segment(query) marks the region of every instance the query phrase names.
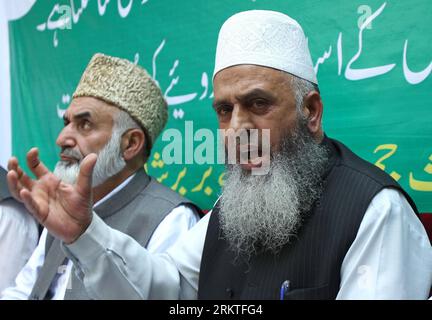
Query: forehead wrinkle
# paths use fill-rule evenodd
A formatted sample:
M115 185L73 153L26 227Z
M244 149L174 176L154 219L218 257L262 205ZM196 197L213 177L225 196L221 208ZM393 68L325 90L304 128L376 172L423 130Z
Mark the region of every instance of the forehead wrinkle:
M86 118L91 119L94 121L107 121L114 125L115 116L120 110L115 106L107 103L101 100L94 98L94 99L82 101L81 99L73 101L73 102L64 115L68 114L69 119L71 117L75 120Z
M284 99L295 103L294 93L291 83L292 75L284 71L266 67L253 65L240 65L228 68L221 71L215 76L214 83L214 94L213 107L222 104L229 104L233 101L244 101L245 95L246 97L251 93L268 93L262 97L272 98L275 103L283 103Z

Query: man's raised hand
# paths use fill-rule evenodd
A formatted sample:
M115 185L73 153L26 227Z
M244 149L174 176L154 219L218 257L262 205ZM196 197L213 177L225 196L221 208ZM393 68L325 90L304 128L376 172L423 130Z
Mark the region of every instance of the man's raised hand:
M39 160L37 149L33 147L27 155L27 163L30 169L36 177L36 181L24 174L15 158L9 161L8 185L14 197L23 202L28 210L34 215L36 219L48 229L51 234L60 239L66 243L71 243L77 239L87 228L90 224L92 219L92 172L97 159L96 154L89 154L82 161L77 181L73 186L63 182L47 169L43 163Z

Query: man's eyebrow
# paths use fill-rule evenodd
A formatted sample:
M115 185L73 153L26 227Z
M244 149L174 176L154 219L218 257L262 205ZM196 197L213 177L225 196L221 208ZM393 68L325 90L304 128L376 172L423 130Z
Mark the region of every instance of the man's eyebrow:
M253 89L248 91L244 93L241 93L236 95L236 99L243 102L251 100L257 98L261 98L266 99L270 101L274 101L276 99L274 95L273 96L271 92L259 88L255 88ZM215 110L219 105L227 104L228 105L232 103L227 100L223 99L218 100L214 99L212 105Z
M88 111L84 111L86 112L83 112L76 114L72 116L73 120L77 121L82 119L91 118L91 113ZM71 122L70 117L66 112L63 116L63 120L65 124L67 124Z
M73 118L75 121L78 120L86 118L91 118L91 113L88 111L83 111L85 112L78 113L74 115L73 114Z
M241 101L247 101L256 98L262 98L270 100L274 100L275 98L271 93L265 90L259 88L255 88L251 90L237 96L237 99Z
M228 101L221 99L223 100L215 100L214 98L212 105L212 106L215 110L218 106L225 104L229 104L229 102Z

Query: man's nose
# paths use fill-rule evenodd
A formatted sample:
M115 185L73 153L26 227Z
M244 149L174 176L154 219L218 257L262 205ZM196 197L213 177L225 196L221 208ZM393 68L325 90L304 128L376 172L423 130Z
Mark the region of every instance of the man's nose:
M66 125L59 134L57 138L56 143L59 147L63 148L74 147L76 146L76 141L75 139L70 125Z
M239 106L235 106L232 112L230 124L230 129L239 130L243 129L245 130L249 130L254 128L254 126L251 117L250 112Z

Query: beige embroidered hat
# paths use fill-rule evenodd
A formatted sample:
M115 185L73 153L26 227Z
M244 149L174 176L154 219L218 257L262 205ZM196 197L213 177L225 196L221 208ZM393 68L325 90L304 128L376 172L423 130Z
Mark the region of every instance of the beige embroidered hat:
M243 64L251 64L269 67L287 72L316 84L317 80L314 70L307 40L301 27L298 22L286 15L276 11L258 10L251 10L238 13L228 18L220 29L216 51L215 66L213 77L221 70L231 66Z
M93 56L85 70L77 87L72 98L87 96L99 98L118 107L126 112L146 130L152 146L155 141L167 122L168 114L167 105L160 89L152 79L145 69L126 60L98 53Z

